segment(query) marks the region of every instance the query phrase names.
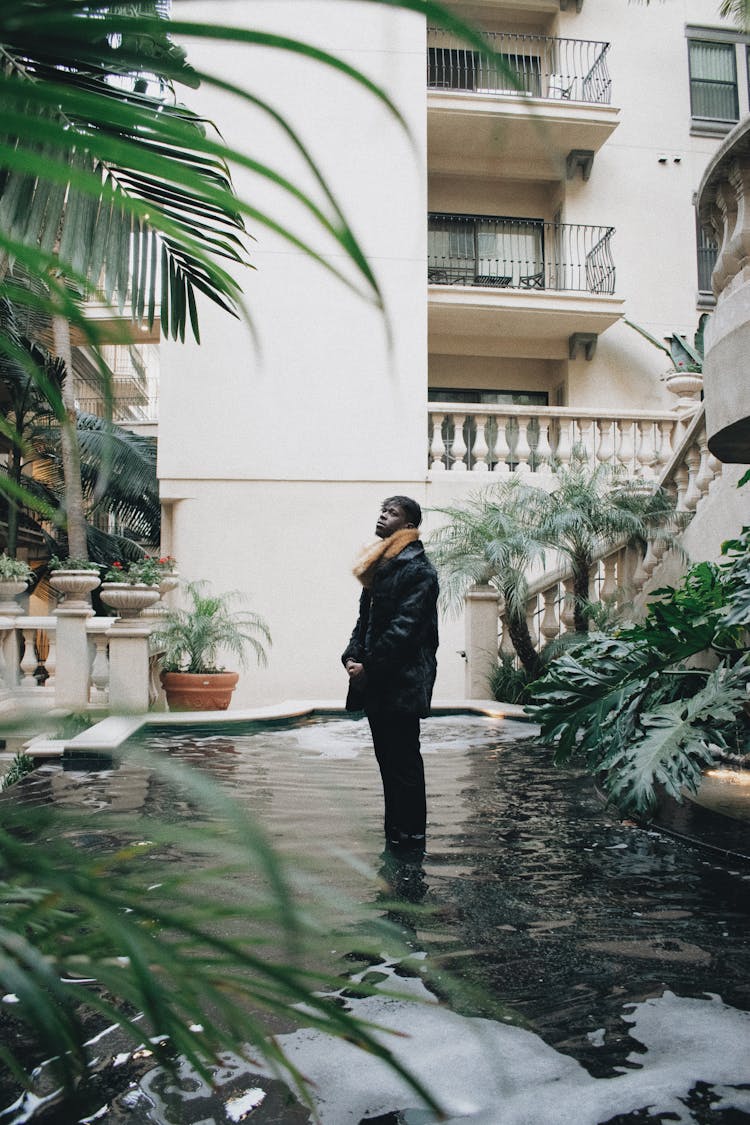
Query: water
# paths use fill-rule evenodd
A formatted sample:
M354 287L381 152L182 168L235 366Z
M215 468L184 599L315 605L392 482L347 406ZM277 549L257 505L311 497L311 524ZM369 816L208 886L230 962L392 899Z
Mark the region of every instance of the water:
M750 868L623 821L602 806L588 777L550 767L548 753L534 745L529 725L472 716L436 717L422 724L428 791L428 850L422 866L402 867L383 860L380 783L365 721L316 718L294 726L169 730L149 734L147 744L219 777L263 824L273 842L289 857L303 856L319 881L315 895L337 892L397 926L410 959L382 957L374 968L386 981L431 1001L427 1006L353 998L352 1007L412 1034L404 1056L444 1097L454 1119L496 1125L577 1125L648 1121L750 1122L750 947L748 943ZM377 1121L383 1125L425 1125L433 1120L414 1107L414 1098L369 1060L349 1059L349 1045L324 1043L315 1034L289 1031L284 1043L305 1073L318 1080L319 1110L325 1125ZM305 1122L306 1110L284 1107L267 1076L244 1074L228 1063L234 1083L220 1110L195 1075L185 1077L196 1111L166 1109L155 1071L122 1101L114 1100L103 1120L138 1122L199 1121ZM120 769L95 773L56 771L52 787L58 801L177 817L192 815L189 806L159 804L166 790L125 759ZM331 953L331 969L372 974L373 966L351 962L363 925L361 918Z

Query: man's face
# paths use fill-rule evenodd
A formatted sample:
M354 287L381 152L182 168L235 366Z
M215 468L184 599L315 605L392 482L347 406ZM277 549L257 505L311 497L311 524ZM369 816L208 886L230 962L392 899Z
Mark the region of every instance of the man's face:
M405 527L413 526L409 521L401 505L386 501L382 508L376 524L376 536L384 539Z

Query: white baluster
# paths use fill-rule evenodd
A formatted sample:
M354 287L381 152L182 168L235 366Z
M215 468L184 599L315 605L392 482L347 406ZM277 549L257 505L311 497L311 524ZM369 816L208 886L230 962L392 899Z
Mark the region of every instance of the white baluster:
M707 435L704 429L699 439L700 462L696 480L696 485L702 497L706 495L714 475L709 463L710 454L708 449L707 440Z
M454 428L453 435L453 439L451 447L452 471L467 471L466 459L467 448L463 434L463 429L466 417L465 414L456 414L451 416L453 421Z
M591 463L593 458L593 420L583 418L578 420L578 439L577 443L578 451L586 463Z
M617 451L617 458L620 464L627 470L628 474L633 473L634 463L634 423L631 421L624 420L619 422L620 438Z
M564 579L564 598L560 618L566 632L575 632L575 600L572 577Z
M656 455L654 445L654 426L652 422L640 420L637 424L638 432L638 447L636 456L637 466L636 475L640 478L646 480L653 479L654 475L653 465Z
M545 645L557 638L560 632L560 623L558 617L558 605L559 591L558 584L556 583L544 592L544 611L540 625L540 631L544 639Z
M494 454L495 458L494 473L504 475L509 473L509 468L510 450L507 431L509 420L508 416L497 416L497 434L495 444L495 450Z
M672 458L672 436L675 426L675 422L667 420L658 422L658 429L660 437L659 447L657 455L658 472L665 468Z
M535 452L536 462L536 471L540 473L550 474L550 462L552 455L549 437L549 420L545 417L540 417L539 422L539 433L538 440Z
M701 459L699 447L694 443L687 452L685 457L688 473L688 484L687 491L684 498L684 506L687 511L694 511L701 497L701 495L698 485L698 471Z
M24 650L20 665L22 675L20 686L24 691L33 690L38 687L34 674L38 664L36 652L36 628L24 628L19 631L23 634Z
M652 577L653 572L656 567L658 560L655 549L655 545L653 540L648 540L647 544L647 548L641 564L643 571L648 578Z
M431 459L430 468L433 471L438 471L445 470L445 454L446 452L442 434L442 428L445 417L445 414L439 413L431 414L431 419L433 428L432 433L432 438L430 444L430 455Z
M708 461L708 466L712 474L712 478L711 485L719 477L721 476L723 469L723 463L717 458L709 452Z
M478 472L488 472L487 457L489 452L489 448L486 439L487 415L475 415L475 422L476 430L472 453L473 454L472 467L473 471Z
M604 579L600 591L600 600L603 602L611 601L615 596L617 592L617 555L613 554L603 558Z
M90 703L108 703L109 672L108 649L108 637L106 633L95 633L90 636L94 646L94 655L92 663L90 697Z
M610 463L613 459L614 455L614 450L613 421L608 419L600 419L598 422L599 436L598 447L596 453L596 457L600 464Z
M514 458L517 463L516 472L520 475L524 475L530 472L529 460L531 454L531 450L528 438L528 428L530 421L530 417L526 416L521 416L517 418L518 425L518 429L514 453Z
M675 505L677 511L687 511L685 500L688 488L688 468L683 462L675 471L674 476L674 482L676 487L677 493Z
M567 467L570 463L573 441L573 422L569 417L559 418L558 427L558 439L555 454L557 460L562 468Z
M56 669L56 631L52 629L47 631L48 652L44 665L47 672L47 678L44 684L46 690L54 690Z
M633 588L636 593L642 589L648 577L643 565L644 561L644 556L640 550L636 550L637 562L632 575Z

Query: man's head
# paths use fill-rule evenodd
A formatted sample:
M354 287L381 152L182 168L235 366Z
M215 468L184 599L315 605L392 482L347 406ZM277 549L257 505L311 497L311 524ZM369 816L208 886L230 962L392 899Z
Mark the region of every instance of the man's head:
M407 496L397 495L385 499L382 504L381 511L376 524L376 536L384 539L404 528L418 528L422 518L421 508L417 501Z

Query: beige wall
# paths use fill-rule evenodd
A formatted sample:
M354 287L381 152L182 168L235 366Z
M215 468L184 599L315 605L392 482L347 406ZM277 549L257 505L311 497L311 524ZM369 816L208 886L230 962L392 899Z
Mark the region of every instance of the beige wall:
M216 589L243 589L270 624L274 637L270 668L244 675L235 705L295 698L341 698L345 687L338 659L354 620L358 591L350 572L352 556L371 533L379 502L390 493L407 490L428 507L449 503L476 485L475 481L428 480L426 468L427 328L425 215L428 208L428 178L424 165L426 118L424 26L420 17L373 4L324 0L263 0L221 4L220 18L227 23L247 21L336 50L385 86L409 121L411 141L383 107L339 76L274 52L190 48L191 59L239 83L246 80L292 119L322 165L364 245L384 292L392 338L379 312L252 220L254 271L242 279L260 343L256 347L247 328L211 307L202 308L202 344L163 347L159 465L163 496L173 502L170 545L184 578L210 578ZM429 182L429 208L550 218L562 199L564 221L614 225L619 294L626 298L627 314L657 336L694 330L697 319L693 194L715 139L690 137L685 21L716 23L716 0L676 0L644 7L621 0L588 0L579 16L545 3L532 4L523 22L566 37L612 40L611 69L621 124L595 159L591 180L542 185L441 175ZM562 383L570 406L656 408L674 405L659 378L667 359L621 323L603 333L593 362L514 359L500 345L490 357L433 355L429 373L433 384L553 390ZM218 120L227 139L314 188L295 151L258 111L202 92L204 112ZM257 177L237 173L238 187L259 207L287 216L330 264L352 275L338 248L315 231L299 206ZM443 699L463 695L463 625L451 620L443 627L437 695ZM218 18L215 4L189 5L190 17Z

